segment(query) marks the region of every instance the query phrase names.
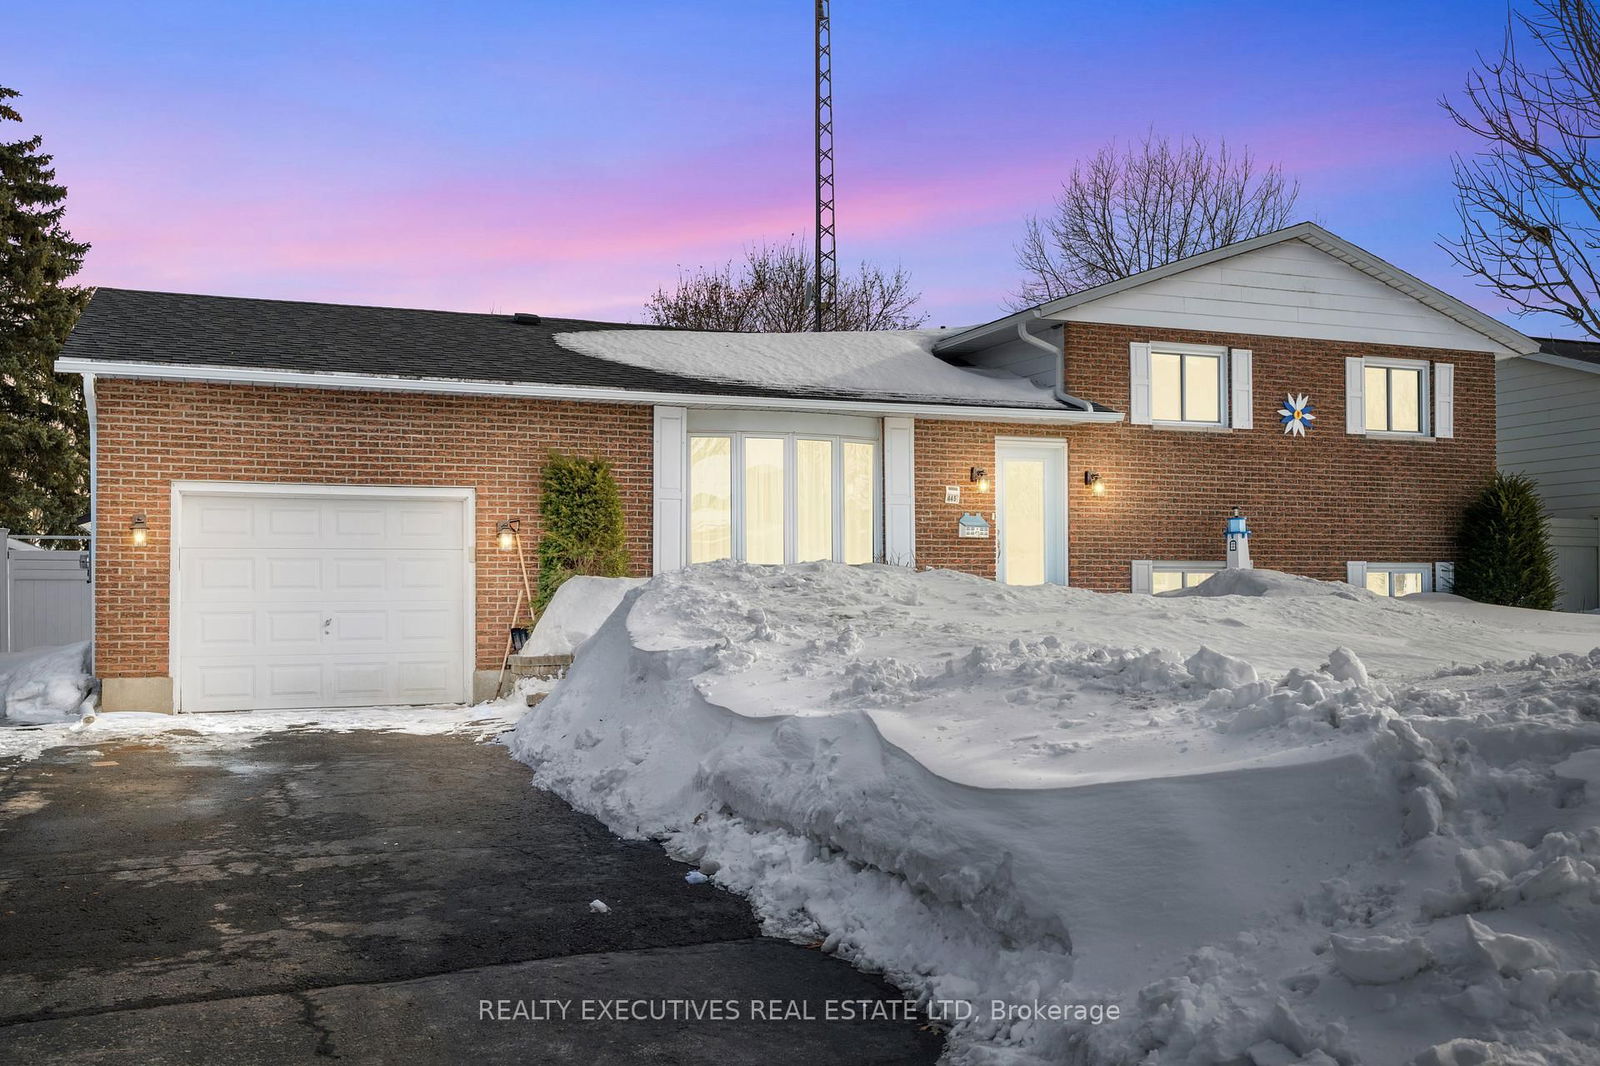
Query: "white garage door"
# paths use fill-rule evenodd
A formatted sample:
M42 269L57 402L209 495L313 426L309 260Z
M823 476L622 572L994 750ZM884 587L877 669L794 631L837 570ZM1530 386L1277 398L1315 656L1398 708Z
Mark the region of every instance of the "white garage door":
M182 493L178 545L178 705L186 711L330 707L465 701L467 507L464 499L365 497L354 491L329 495Z

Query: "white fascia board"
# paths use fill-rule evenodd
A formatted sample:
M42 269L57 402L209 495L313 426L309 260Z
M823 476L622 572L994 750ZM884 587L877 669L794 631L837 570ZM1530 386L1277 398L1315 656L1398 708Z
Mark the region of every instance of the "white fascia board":
M1311 222L1303 222L1270 233L1202 253L1078 292L940 339L934 346L935 352L951 350L1009 331L1013 324L1031 314L1048 319L1073 308L1186 271L1291 240L1299 240L1341 260L1440 313L1481 334L1507 350L1496 354L1497 360L1539 352L1538 342Z
M1523 356L1527 360L1568 369L1594 374L1600 374L1600 365L1580 360L1576 360L1541 351Z
M56 362L57 373L94 374L101 378L121 378L313 388L486 396L507 396L580 402L603 402L714 408L737 408L844 413L884 416L900 415L932 419L990 422L1086 423L1114 423L1124 420L1120 412L1078 411L1066 408L969 406L931 402L901 402L668 393L603 387L469 381L460 379L416 378L336 372L318 372L63 358Z

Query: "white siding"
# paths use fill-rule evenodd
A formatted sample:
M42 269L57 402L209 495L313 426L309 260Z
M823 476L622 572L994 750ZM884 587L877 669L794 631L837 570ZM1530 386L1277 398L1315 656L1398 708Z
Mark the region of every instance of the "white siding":
M1495 342L1342 261L1295 239L1102 297L1054 316L1067 320L1386 344L1510 354Z
M1547 507L1554 517L1585 518L1600 514L1600 374L1542 363L1527 359L1512 359L1497 365L1497 421L1499 465L1507 471L1525 473L1537 480Z

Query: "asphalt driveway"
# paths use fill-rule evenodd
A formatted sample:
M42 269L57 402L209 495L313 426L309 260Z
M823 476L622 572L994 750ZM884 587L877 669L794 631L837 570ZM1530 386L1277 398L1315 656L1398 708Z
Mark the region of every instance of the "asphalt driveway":
M250 739L173 738L53 749L34 762L0 763L0 1062L141 1063L348 1061L603 1063L932 1063L942 1040L904 1015L895 989L817 951L762 937L745 902L710 885L687 885L685 870L652 844L623 841L530 782L531 774L500 747L463 738L372 732L287 731ZM608 1019L619 999L643 1020ZM829 1011L896 1020L828 1021Z

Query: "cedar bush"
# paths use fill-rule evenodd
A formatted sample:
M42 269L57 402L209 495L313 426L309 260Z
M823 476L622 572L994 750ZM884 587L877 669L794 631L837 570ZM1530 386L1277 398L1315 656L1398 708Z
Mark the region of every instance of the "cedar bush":
M542 530L538 548L538 571L535 610L542 613L561 584L574 575L618 577L627 574L629 559L625 546L623 514L620 493L608 461L551 452L543 469L540 508Z
M1555 557L1549 541L1548 519L1538 495L1536 482L1524 474L1496 473L1478 497L1466 508L1459 535L1459 555L1454 574L1454 592L1470 599L1493 604L1547 610L1554 608L1559 589L1555 574Z

